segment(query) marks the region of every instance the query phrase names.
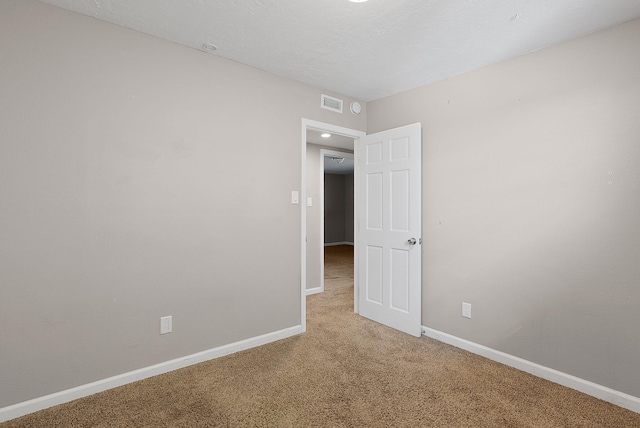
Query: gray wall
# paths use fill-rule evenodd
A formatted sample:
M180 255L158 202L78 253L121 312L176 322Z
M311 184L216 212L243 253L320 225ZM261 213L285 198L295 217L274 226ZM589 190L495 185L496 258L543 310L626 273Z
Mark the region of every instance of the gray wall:
M318 108L321 90L208 54L30 0L2 0L0 8L0 258L0 408L12 404L229 343L300 324L301 205L290 204L290 192L301 188L301 117L364 131L367 115L338 114ZM159 317L173 315L173 334L159 336ZM276 162L287 167L274 172L271 167Z
M345 241L353 243L354 241L354 174L346 174L345 177Z
M347 242L354 243L354 174L332 174L324 173L325 199L324 209L325 221L325 230L324 243L330 243Z
M640 186L640 19L627 24L368 104L368 133L421 121L423 129L423 325L640 397ZM461 318L461 301L471 302L473 319Z
M323 251L323 237L321 237L321 224L323 215L320 204L321 188L321 184L320 180L323 175L323 171L321 171L321 158L320 154L321 146L307 143L307 196L312 198L313 203L313 207L307 207L307 241L306 248L307 252L306 265L306 288L311 289L321 287L321 251Z
M345 182L344 175L324 173L324 217L325 225L324 242L328 243L345 242L345 230Z

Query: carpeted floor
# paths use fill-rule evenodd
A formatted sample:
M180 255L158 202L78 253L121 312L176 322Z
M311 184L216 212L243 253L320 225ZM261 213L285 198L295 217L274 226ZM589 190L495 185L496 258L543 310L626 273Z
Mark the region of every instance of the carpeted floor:
M353 314L353 248L346 246L326 248L325 292L308 297L308 333L141 381L26 416L0 425L2 427L205 427L212 426L235 427L640 427L640 415L566 388L427 338L414 338Z

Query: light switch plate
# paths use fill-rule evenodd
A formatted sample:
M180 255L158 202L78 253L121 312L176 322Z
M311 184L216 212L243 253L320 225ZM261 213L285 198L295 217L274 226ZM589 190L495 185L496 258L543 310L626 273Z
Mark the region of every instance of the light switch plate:
M299 192L297 191L292 191L291 194L291 203L294 204L298 204L299 202Z
M307 205L308 207L312 207L313 206L312 199L313 198L309 197L307 199Z

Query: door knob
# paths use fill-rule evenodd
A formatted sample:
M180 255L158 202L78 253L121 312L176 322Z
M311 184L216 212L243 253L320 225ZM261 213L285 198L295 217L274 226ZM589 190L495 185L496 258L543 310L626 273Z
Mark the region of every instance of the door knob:
M414 238L411 238L406 242L410 245L415 245L417 242L418 241Z

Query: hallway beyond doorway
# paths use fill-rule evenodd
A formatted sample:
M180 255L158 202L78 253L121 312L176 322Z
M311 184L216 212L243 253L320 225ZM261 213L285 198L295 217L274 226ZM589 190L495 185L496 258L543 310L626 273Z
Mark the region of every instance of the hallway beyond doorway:
M328 246L324 248L324 268L325 290L345 287L353 287L354 283L354 246L350 245L339 245L335 246Z

